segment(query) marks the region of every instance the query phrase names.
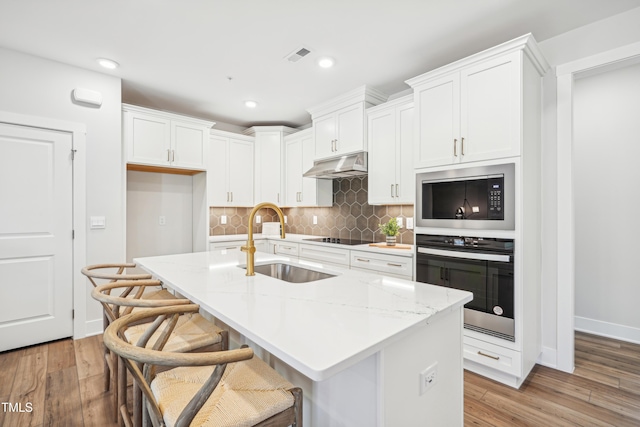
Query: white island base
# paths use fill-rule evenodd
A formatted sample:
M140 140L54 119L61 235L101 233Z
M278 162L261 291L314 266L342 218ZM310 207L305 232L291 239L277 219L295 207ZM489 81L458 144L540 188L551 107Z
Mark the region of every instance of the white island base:
M449 427L463 426L463 305L472 299L471 293L453 289L260 253L256 253L256 264L282 263L332 274L330 278L304 283L291 283L261 274L247 277L243 265L245 258L239 254L203 252L135 259L137 263L172 289L200 305L202 314L208 315L229 332L231 349L246 344L294 385L303 388L303 423L305 427L398 427L424 426ZM433 367L436 374L431 386L421 394L421 373Z
M230 345L234 348L246 343L254 350L255 354L267 362L292 383L304 390L303 414L304 426L323 427L361 427L458 426L463 426L463 391L462 340L462 308L457 308L448 313L442 313L410 334L397 340L378 352L322 381L314 381L272 355L250 340L231 329L230 334ZM420 395L420 373L435 364L436 382Z

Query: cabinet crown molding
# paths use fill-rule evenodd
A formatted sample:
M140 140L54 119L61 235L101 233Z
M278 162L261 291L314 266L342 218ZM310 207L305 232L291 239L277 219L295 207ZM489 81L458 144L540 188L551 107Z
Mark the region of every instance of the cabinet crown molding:
M428 81L450 73L476 63L513 52L522 51L528 58L542 77L550 67L549 64L542 54L532 34L529 33L496 46L427 72L405 81L409 86L414 87L418 86Z
M273 126L253 126L243 131L243 134L253 136L257 133L262 132L280 132L284 136L297 132L299 130L294 128L286 126L278 125Z
M216 129L210 129L209 134L214 137L228 138L247 141L254 142L254 137L243 134L227 131Z
M365 103L365 108L383 103L387 101L388 95L372 87L364 85L341 95L316 106L307 109L313 119L333 112L345 107L361 102Z
M166 119L189 122L210 128L215 126L215 122L202 119L159 110L122 103L121 106L123 112L139 112L153 115L160 116Z

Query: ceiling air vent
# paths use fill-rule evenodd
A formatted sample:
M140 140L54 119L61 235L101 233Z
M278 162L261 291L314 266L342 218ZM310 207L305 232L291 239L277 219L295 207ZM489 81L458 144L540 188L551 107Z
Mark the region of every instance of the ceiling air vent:
M284 58L291 62L296 62L298 61L311 52L310 50L304 47L297 49Z

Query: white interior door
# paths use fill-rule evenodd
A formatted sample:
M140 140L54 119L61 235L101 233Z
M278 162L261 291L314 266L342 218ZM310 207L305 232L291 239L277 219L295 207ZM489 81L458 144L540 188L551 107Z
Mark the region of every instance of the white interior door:
M72 260L73 189L72 138L71 134L41 129L0 123L0 191L0 351L11 349L71 336L73 332L72 309L73 305L72 288L73 267Z

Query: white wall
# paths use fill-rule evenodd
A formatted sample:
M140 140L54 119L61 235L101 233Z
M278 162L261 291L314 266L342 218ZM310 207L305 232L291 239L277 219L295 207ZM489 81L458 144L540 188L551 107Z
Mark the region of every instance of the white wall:
M124 261L124 239L123 178L121 140L121 82L119 78L0 48L0 110L21 114L55 119L85 124L87 129L86 142L87 151L86 158L87 216L105 216L107 228L103 230L87 230L87 264ZM71 102L71 92L76 86L102 92L103 103L100 109L76 105ZM102 311L100 305L91 299L87 292L86 312L89 334L102 327Z
M193 180L192 176L158 173L127 171L127 260L130 261L136 257L163 255L192 252L192 222ZM159 225L159 216L163 216L166 220L165 225Z
M640 316L638 316L637 303L640 299L640 287L635 273L638 260L637 238L640 234L640 223L635 219L640 207L638 185L640 181L640 169L637 162L640 157L640 122L637 115L640 110L640 65L636 64L575 80L573 93L574 129L573 159L574 164L575 250L575 304L576 328L596 333L602 333L640 342Z
M543 269L542 273L543 349L542 362L553 367L556 363L556 351L558 347L557 320L558 311L564 308L557 306L558 302L557 295L559 287L571 285L564 283L557 283L558 256L556 244L557 226L557 168L563 165L557 165L557 140L556 131L557 121L556 86L555 66L640 41L640 7L627 12L571 31L539 43L541 50L552 66L543 79L543 161L542 203L543 221Z

